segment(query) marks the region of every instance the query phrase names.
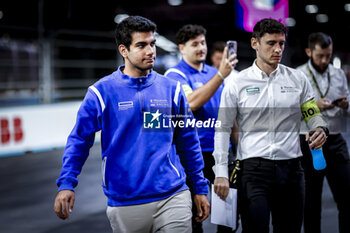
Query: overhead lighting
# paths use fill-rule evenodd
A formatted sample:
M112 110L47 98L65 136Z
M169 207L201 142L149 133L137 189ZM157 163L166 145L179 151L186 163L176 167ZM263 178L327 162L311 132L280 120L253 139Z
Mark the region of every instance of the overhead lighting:
M214 3L220 5L224 4L228 1L226 0L213 0Z
M338 57L334 57L333 62L333 66L336 68L340 69L341 67L341 59Z
M182 4L184 2L181 0L168 0L168 4L171 6L178 6Z
M261 10L273 10L274 6L274 0L254 0L253 2L253 6L258 9Z
M123 20L129 16L128 14L119 14L115 16L114 21L117 25L118 24Z
M173 42L169 40L165 37L157 33L155 33L156 42L156 46L157 46L170 53L174 53L175 54L178 50L178 49L177 45Z
M328 15L324 14L317 14L316 17L316 21L320 23L324 23L328 22Z
M305 10L307 13L312 14L319 12L318 11L318 6L316 5L306 5Z
M294 27L296 24L296 20L294 18L290 17L289 16L286 20L286 23L287 27Z
M344 5L344 7L345 11L346 11L350 12L350 3L348 3Z
M4 12L0 11L0 19L4 18L3 17L3 13Z

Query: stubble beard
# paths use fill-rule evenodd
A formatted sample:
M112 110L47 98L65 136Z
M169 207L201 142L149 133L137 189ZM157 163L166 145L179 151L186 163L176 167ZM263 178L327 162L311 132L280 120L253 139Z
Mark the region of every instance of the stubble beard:
M327 69L329 64L323 67L317 66L314 61L312 57L311 58L311 63L312 65L315 69L317 71L321 74L323 74Z

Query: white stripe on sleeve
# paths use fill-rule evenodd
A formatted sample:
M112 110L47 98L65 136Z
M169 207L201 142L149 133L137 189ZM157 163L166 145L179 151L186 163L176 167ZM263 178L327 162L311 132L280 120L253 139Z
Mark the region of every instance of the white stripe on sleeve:
M167 70L164 74L164 76L166 76L170 73L172 72L176 73L180 75L187 81L188 81L187 76L181 71L175 68L171 68Z
M105 105L102 97L100 93L97 89L97 88L92 85L92 86L89 87L97 96L99 100L101 107L102 112L104 111L105 107Z
M178 104L179 98L179 94L181 89L179 88L181 88L180 83L178 80L177 84L174 97L174 101L177 106Z

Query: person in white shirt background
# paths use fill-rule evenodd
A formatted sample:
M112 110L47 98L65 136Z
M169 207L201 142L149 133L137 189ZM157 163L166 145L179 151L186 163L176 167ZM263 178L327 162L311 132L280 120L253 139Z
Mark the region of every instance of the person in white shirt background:
M305 200L304 223L304 229L305 233L321 233L321 214L322 192L324 177L326 177L338 209L338 214L339 232L343 233L350 232L350 163L349 154L346 142L340 132L344 129L342 118L344 114L349 116L350 110L348 100L350 97L347 80L344 71L334 67L331 63L333 51L333 43L330 36L321 32L316 32L309 35L306 53L309 58L308 62L297 68L303 72L309 80L315 93L315 98L318 106L328 124L329 134L327 141L322 147L327 166L324 170L317 171L313 168L312 161L312 157L304 134L307 129L305 124L301 124L301 133L300 138L303 155L303 165L305 172Z
M299 137L300 120L302 116L302 111L310 111L311 115L304 115L304 119L309 127L315 132L312 136L306 135L306 140L310 141L310 147L319 148L326 142L327 124L322 118L314 98L311 86L302 72L280 64L286 40L286 27L278 21L269 18L260 20L254 27L250 45L256 52L257 57L252 66L242 71L224 87L221 98L218 120L221 121L221 127L216 129L215 136L214 153L216 168L216 178L214 184L214 190L222 199L226 198L229 188L227 173L227 154L231 130L236 119L239 130L239 138L237 152L237 157L240 161L240 169L237 180L239 211L241 216L243 232L248 233L269 233L270 213L275 233L296 233L301 231L304 196L304 175L300 159L302 155L300 148Z

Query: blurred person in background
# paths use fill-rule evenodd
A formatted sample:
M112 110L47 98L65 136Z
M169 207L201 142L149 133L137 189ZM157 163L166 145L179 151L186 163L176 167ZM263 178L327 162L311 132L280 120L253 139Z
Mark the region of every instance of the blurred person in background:
M338 209L339 232L343 233L350 232L350 159L347 145L341 133L344 128L342 117L350 114L349 101L350 95L347 80L344 71L333 66L331 62L333 51L333 43L330 36L321 32L317 32L309 35L308 42L308 47L305 51L309 59L307 63L297 68L306 75L315 93L315 100L324 117L329 127L329 135L326 142L322 147L327 166L324 170L318 171L313 168L312 157L308 144L305 140L306 125L302 123L301 128L300 142L303 154L303 164L305 172L305 184L306 182L304 221L304 229L305 233L321 233L321 225L322 193L324 178L326 177Z
M304 118L310 128L315 132L310 138L308 133L306 139L312 141L311 146L317 148L321 147L326 139L327 131L326 124L322 118L313 96L313 92L307 79L302 72L296 70L280 64L285 46L287 28L280 22L270 18L260 20L254 27L250 45L256 52L256 58L252 66L240 72L236 78L229 80L222 93L218 118L221 123L221 128L216 128L214 153L216 164L215 192L223 199L227 197L229 190L229 183L227 175L227 153L231 131L236 119L240 130L237 152L240 168L237 180L239 211L242 223L243 233L269 233L270 215L272 216L273 233L299 233L301 230L303 215L304 189L304 176L300 158L302 154L300 149L299 138L300 119L303 111L311 110L315 113Z
M222 41L218 41L214 42L211 50L211 54L210 59L212 63L212 66L218 69L219 69L223 56L224 50L226 46L226 42ZM227 83L229 79L234 78L238 73L234 66L230 74L225 78L224 83L225 84ZM237 56L236 57L237 59Z
M174 67L167 70L165 76L180 82L183 90L188 100L190 106L196 119L201 121L214 120L216 121L220 102L220 98L224 85L224 80L227 78L238 61L235 54L227 58L227 48L225 47L223 51L223 56L218 69L208 65L205 62L207 54L206 29L200 25L186 24L177 33L176 38L176 42L182 56L182 60ZM212 153L214 149L214 139L215 127L205 128L198 129L198 135L200 140L202 153L205 162L204 175L213 184L215 176L212 168L215 163ZM202 225L193 220L193 233L203 232ZM232 232L232 229L222 226L218 226L218 232ZM229 160L233 160L233 155L231 151Z
M77 178L89 154L89 150L94 142L95 132L101 131L103 189L108 200L107 215L114 233L147 232L191 232L192 205L191 196L186 181L187 177L194 193L194 203L197 208L196 220L200 222L205 220L209 216L208 183L202 174L203 163L198 136L194 127L174 127L169 130L160 131L153 128L148 131L145 125L145 116L149 116L150 125L156 124L164 113L169 116L180 115L189 119L193 118L185 96L179 84L175 81L167 79L152 70L156 56L155 35L156 25L148 19L138 16L130 16L117 25L116 38L118 49L124 60L125 65L120 66L118 70L90 86L78 112L76 123L68 139L63 158L63 164L61 175L56 181L59 188L53 208L60 219L68 219L73 209L75 198L74 188L78 183ZM160 103L163 112L159 112L159 106L152 106L156 103Z
M213 43L211 51L210 60L212 62L212 66L218 69L220 65L221 61L223 57L223 52L226 46L226 43L223 41L217 41Z

